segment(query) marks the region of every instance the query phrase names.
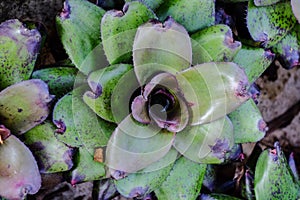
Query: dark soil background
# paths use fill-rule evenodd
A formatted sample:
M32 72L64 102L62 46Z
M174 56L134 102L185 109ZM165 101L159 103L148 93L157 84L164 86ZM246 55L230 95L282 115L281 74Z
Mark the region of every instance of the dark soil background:
M262 148L269 147L273 147L274 141L279 141L283 149L288 156L293 151L297 163L300 163L300 68L298 67L288 70L284 69L281 65L279 61L275 60L272 64L256 82L257 85L260 90L260 95L258 99L258 106L264 118L268 125L269 129L266 136L259 144ZM62 9L63 0L20 0L10 1L0 0L0 22L10 19L17 18L24 22L35 22L41 31L48 36L42 49L35 67L40 68L46 65L53 65L67 57L56 33L54 20L56 15ZM93 188L92 183L86 183L73 187L69 184L65 182L62 183L63 177L60 173L55 175L44 176L43 186L43 190L33 197L29 197L29 199L56 199L54 200L67 199L71 200L80 199L92 199L91 195ZM298 169L300 172L300 165L298 164ZM118 196L116 199L120 199Z

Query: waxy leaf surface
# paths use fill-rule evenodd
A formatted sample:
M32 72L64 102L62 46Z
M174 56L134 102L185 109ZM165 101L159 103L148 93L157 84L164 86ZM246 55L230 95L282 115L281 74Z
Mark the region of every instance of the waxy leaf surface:
M53 98L53 96L49 94L48 87L44 82L38 79L30 79L32 80L23 81L8 87L0 92L0 119L1 123L11 130L13 134L22 134L44 121L47 118L50 111L49 106L50 103Z

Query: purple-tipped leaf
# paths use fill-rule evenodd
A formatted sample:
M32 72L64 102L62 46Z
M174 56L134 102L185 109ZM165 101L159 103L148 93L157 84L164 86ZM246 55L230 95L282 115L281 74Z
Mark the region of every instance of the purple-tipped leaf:
M187 32L184 27L177 23L172 19L172 18L168 18L164 23L162 23L156 20L153 20L139 27L136 34L133 46L133 59L135 70L135 72L140 83L142 85L156 74L160 72L169 72L175 74L175 73L187 68L190 66L192 59L192 50L190 38Z
M32 80L23 81L19 83L13 85L0 92L0 121L7 127L11 130L13 134L22 134L29 130L35 126L41 123L47 118L50 111L49 106L50 103L53 98L53 96L49 94L48 87L45 82L38 79L30 79Z
M194 125L202 124L213 121L222 117L236 109L238 107L250 97L246 89L248 84L248 80L244 70L234 63L230 62L218 62L214 63L206 63L194 66L175 75L178 81L179 87L183 92L185 100L187 101L192 113L192 117L191 124Z
M27 194L33 194L37 193L41 186L41 178L37 164L31 152L18 138L12 135L5 140L3 144L0 144L0 196L9 199L24 199Z

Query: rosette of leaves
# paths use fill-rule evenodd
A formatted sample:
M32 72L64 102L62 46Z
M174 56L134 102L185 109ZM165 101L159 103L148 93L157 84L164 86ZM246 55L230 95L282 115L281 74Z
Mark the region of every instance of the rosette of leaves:
M77 68L88 75L89 90L84 93L81 99L81 94L71 97L77 90L60 100L54 110L54 117L58 127L65 127L58 139L71 146L85 148L107 166L107 176L113 177L116 189L124 196L132 198L137 197L142 198L154 191L158 199L195 199L200 191L205 170L207 164L220 164L228 161L235 152L237 143L256 142L264 136L266 126L248 91L249 85L264 71L274 58L273 54L262 49L243 46L238 41L234 41L231 29L225 24L214 25L214 1L183 1L165 2L153 12L148 6L139 1L131 1L125 4L122 11L114 10L108 11L102 16L99 30L100 37L92 37L90 31L98 29L99 27L87 26L92 23L88 18L79 18L74 14L81 5L86 5L87 1L71 0L64 3L64 10L57 19L60 37L63 41L64 47ZM202 16L212 16L198 24L189 8L202 11ZM105 67L100 60L95 64L95 51L99 57L106 56L109 64ZM84 46L79 57L74 44L97 44L94 46ZM86 129L76 129L76 124L82 123L85 119L90 126ZM88 134L94 135L98 143L86 142L84 138ZM86 27L81 36L74 36L74 30L79 30L82 26ZM67 116L74 115L78 116L74 123L69 121ZM80 110L86 110L83 114L90 117L84 119L78 114ZM67 109L72 102L72 115ZM243 55L254 55L245 60ZM91 110L99 117L92 117ZM81 103L83 99L89 110ZM82 176L88 172L81 169ZM110 124L109 129L105 129L105 124ZM80 100L78 106L73 105ZM100 119L99 124L93 122ZM96 66L101 69L94 70ZM104 52L98 51L103 48ZM251 119L247 118L251 114Z
M0 24L0 73L1 77L0 82L1 87L0 96L0 176L0 196L9 199L25 199L27 194L36 194L41 186L41 177L37 163L34 157L29 149L18 137L44 121L47 117L50 111L49 104L54 97L49 94L48 87L44 82L38 79L32 79L28 80L32 72L36 57L40 46L41 36L39 32L35 29L31 30L27 28L18 20L9 20Z

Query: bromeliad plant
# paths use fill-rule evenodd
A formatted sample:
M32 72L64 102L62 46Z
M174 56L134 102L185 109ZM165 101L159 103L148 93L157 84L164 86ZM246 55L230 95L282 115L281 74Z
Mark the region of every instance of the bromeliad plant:
M242 43L234 40L231 28L227 25L215 23L215 2L210 0L153 1L149 0L137 1L127 0L122 11L116 10L106 11L85 0L69 0L64 3L63 10L56 19L58 33L65 49L75 68L55 67L37 70L33 70L37 47L32 37L17 39L26 33L40 42L40 38L27 29L17 29L22 25L17 21L4 22L0 27L0 57L2 65L0 87L5 90L0 92L0 124L6 125L0 127L0 196L10 199L23 199L27 193L36 193L40 186L40 174L66 172L72 185L82 182L104 179L103 186L112 185L101 198L107 199L116 191L127 198L143 198L154 192L158 199L196 199L203 184L209 180L206 172L212 164L222 164L238 158L241 151L240 143L256 142L263 138L267 128L253 99L250 86L271 63L275 56L269 49L286 58L285 62L292 66L297 65L297 56L299 51L280 51L289 48L287 40L297 41L296 19L293 14L290 2L265 1L271 5L259 4L263 1L249 1L247 19L248 29L253 39L261 42L263 48L258 48L254 42L246 41ZM263 152L258 161L255 173L254 190L246 184L247 198L251 199L254 194L257 199L267 198L279 189L292 198L298 196L298 184L296 180L293 190L289 191L279 186L284 181L294 181L282 153L276 143L277 150L268 154ZM284 172L284 178L269 179L259 175L266 171ZM252 23L257 15L271 19L264 21L266 30L259 28L259 23ZM202 199L217 199L234 198L224 195L201 195ZM291 16L291 20L282 24L276 19L283 15ZM21 139L31 150L34 156L15 135L23 134ZM51 114L48 105L51 100L56 102ZM18 158L12 155L20 155L19 151L24 151L23 158ZM28 161L20 167L20 162L25 159ZM279 32L272 29L280 26ZM11 186L8 191L3 185ZM49 94L48 86L51 94L55 94L56 98ZM298 4L292 0L292 6ZM265 197L265 191L270 191ZM295 32L291 31L295 25Z
M195 19L193 15L186 10L207 7L207 15L213 16L215 4L211 1L194 1L187 3L163 4L157 12L158 17L143 3L136 1L126 3L122 11L112 10L105 13L100 9L96 12L94 7L86 5L88 13L95 12L94 16L95 20L83 23L85 12L79 11L87 2L74 0L65 2L63 11L57 19L58 30L65 48L76 67L88 77L87 81L91 91L76 90L61 99L54 108L53 119L56 126L65 128L56 136L59 140L73 147L86 147L89 152L100 159L107 167L107 171L115 180L117 191L127 197L143 197L153 191L159 199L176 199L180 198L195 199L200 191L201 183L207 164L226 163L239 148L237 143L258 141L263 137L266 127L255 104L250 98L248 77L252 83L271 62L274 56L270 53L262 50L247 48L241 49L241 43L233 40L231 29L225 24L214 25L214 16L200 21ZM246 53L250 52L260 55L247 64L237 55L239 51ZM102 46L109 65L107 66L94 57L101 54ZM72 179L72 184L88 178L82 169L81 173ZM232 62L234 58L243 65L245 69ZM100 32L93 24L101 21ZM176 13L177 8L186 5L181 13ZM251 120L245 118L245 113L251 113ZM251 62L261 63L254 68ZM93 116L92 109L100 118ZM77 31L85 35L76 36ZM69 110L73 99L72 111ZM80 101L81 94L84 102ZM238 110L233 111L242 105Z

